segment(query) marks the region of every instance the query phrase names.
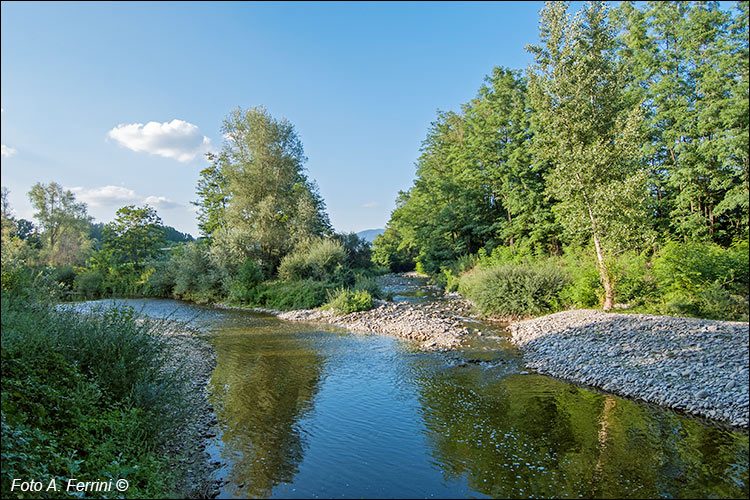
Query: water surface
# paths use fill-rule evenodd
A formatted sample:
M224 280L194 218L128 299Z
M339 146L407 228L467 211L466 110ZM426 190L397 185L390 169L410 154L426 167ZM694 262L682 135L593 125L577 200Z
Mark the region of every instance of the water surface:
M148 315L188 320L209 331L219 360L209 386L221 430L209 452L224 464L217 474L225 481L220 498L249 497L311 498L320 497L368 497L391 498L462 497L651 498L655 497L744 498L748 490L748 435L657 407L600 393L522 370L519 353L501 338L476 338L462 351L443 354L419 352L412 343L387 336L356 334L339 329L281 321L268 314L218 310L167 300L121 300Z

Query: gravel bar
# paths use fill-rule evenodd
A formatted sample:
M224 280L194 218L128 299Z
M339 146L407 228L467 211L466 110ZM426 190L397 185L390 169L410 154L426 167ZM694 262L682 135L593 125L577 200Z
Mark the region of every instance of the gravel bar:
M597 388L623 396L642 400L747 429L749 409L749 329L747 323L652 315L607 313L596 310L570 310L512 324L508 327L514 343L522 349L526 366L531 370Z
M377 307L368 311L356 312L339 316L334 315L332 311L318 309L289 311L278 315L280 319L291 321L300 321L326 323L345 328L355 332L389 334L421 343L421 348L427 350L444 350L457 348L469 333L469 329L462 324L453 314L433 308L414 306L404 303L393 303L382 301L376 301Z

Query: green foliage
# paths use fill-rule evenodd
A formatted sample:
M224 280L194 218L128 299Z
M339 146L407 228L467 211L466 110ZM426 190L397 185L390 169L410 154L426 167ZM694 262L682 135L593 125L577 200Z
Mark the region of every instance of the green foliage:
M414 269L415 264L414 260L415 254L410 244L402 239L398 231L391 227L387 227L384 233L376 237L372 245L372 262L378 266L388 269L393 272L410 271Z
M276 120L261 106L246 111L238 107L226 116L221 130L225 138L221 153L214 157L214 167L199 188L202 231L214 238L223 232L233 234L230 238L223 238L224 243L233 244L239 257L237 265L247 258L252 258L261 264L267 276L272 276L282 258L296 245L309 238L331 234L330 223L316 185L304 175L303 165L306 160L301 142L292 124L285 119ZM205 188L209 189L206 195L200 193ZM212 212L219 212L214 218Z
M336 288L336 284L309 279L304 280L291 280L268 282L264 283L260 291L255 305L278 310L311 309L319 306L326 302L328 292Z
M622 253L612 260L610 267L616 285L617 293L616 298L618 302L632 305L643 302L656 294L658 289L650 269L650 263L646 255L637 253L630 251Z
M566 271L570 278L569 283L561 290L559 295L561 303L577 307L588 308L600 306L604 293L600 278L599 270L593 257L579 249L572 248L567 250L563 261Z
M99 270L85 270L76 276L74 284L74 290L84 298L96 298L101 296L105 293L103 288L105 277Z
M337 315L342 315L354 312L369 310L373 308L372 296L365 290L351 290L344 288L338 288L332 293L329 292L328 302L324 305L324 308L329 308Z
M171 274L174 278L173 297L200 303L208 303L217 302L226 297L228 293L229 279L226 272L215 263L207 243L198 241L186 244L174 250L170 263Z
M140 270L145 261L158 255L161 247L165 244L165 235L160 219L155 210L147 205L140 208L130 205L121 208L117 211L115 221L105 226L103 234L104 248L110 251L115 260L119 263L132 263L136 270Z
M373 265L372 258L372 253L370 244L365 240L361 238L354 232L341 234L337 233L333 234L333 238L340 242L346 251L347 255L346 264L353 269L368 269Z
M568 277L559 268L551 266L535 266L507 264L502 266L485 269L478 268L463 275L460 280L459 289L460 293L470 299L483 314L511 318L542 314L556 310L559 306L558 294L568 282Z
M353 289L356 290L366 291L372 298L381 299L383 298L383 293L380 287L376 278L362 274L357 274L354 282Z
M736 243L727 250L713 243L692 243L688 244L672 241L667 243L658 254L653 263L653 275L663 295L661 310L673 314L683 314L713 318L742 320L748 318L748 288L750 281L748 242L744 240Z
M28 196L32 205L36 211L34 215L42 230L42 240L43 244L40 257L43 264L54 265L76 264L84 260L91 247L91 242L88 236L89 223L92 218L87 214L86 203L76 202L75 196L71 191L63 189L59 184L53 182L47 185L40 183L36 183L29 192Z
M334 273L338 266L342 266L347 263L348 254L344 246L338 240L321 238L302 243L296 247L294 251L285 256L282 260L278 270L279 279L288 280L294 279L299 280L309 279L324 280L328 276Z
M46 294L31 291L39 285L31 280L16 280L13 284L5 280L0 304L2 325L2 456L1 491L4 498L20 497L19 493L10 491L12 478L32 478L46 484L54 477L60 482L72 477L128 479L130 487L124 496L128 498L156 498L174 496L175 483L169 460L157 452L158 447L170 436L185 416L181 404L184 384L179 374L162 370L163 361L171 354L166 343L155 332L158 325L136 322L132 310L120 310L88 315L60 311L38 298ZM41 491L39 496L60 496L52 492Z
M237 274L230 285L229 301L235 303L242 303L247 304L254 303L257 299L260 292L259 286L263 280L263 275L262 271L255 261L248 259L239 267Z

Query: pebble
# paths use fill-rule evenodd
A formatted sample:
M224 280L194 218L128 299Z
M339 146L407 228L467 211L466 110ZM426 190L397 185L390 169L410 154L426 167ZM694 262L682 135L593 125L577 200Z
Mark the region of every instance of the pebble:
M596 310L571 310L511 324L508 328L515 344L521 348L526 366L542 373L604 389L622 396L648 401L707 418L713 418L738 427L748 428L749 354L749 335L747 323L652 315L607 313Z

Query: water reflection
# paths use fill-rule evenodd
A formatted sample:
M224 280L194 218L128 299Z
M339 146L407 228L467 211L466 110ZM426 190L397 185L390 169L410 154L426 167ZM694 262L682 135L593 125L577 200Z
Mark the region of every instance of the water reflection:
M309 347L305 340L294 332L279 332L279 323L276 319L256 320L251 332L245 327L224 330L214 341L218 362L209 387L222 430L222 459L229 464L228 483L224 493L234 497L268 497L276 484L292 482L305 451L305 444L297 423L312 407L312 403L319 386L324 358Z
M748 437L740 433L729 432L671 412L596 393L538 375L493 376L490 370L478 367L439 369L422 366L415 370L426 431L433 448L433 457L448 481L465 476L473 490L494 497L583 497L592 498L703 497L746 498L748 483Z
M359 335L280 321L272 316L199 308L170 301L132 301L128 304L153 316L178 309L174 319L190 318L213 329L218 362L209 387L222 432L214 451L225 464L221 473L226 482L221 497L340 497L353 498L470 497L641 498L646 497L747 498L748 484L748 434L727 430L656 407L590 391L540 375L523 374L519 354L500 339L478 337L462 352L445 354L417 352L411 344L385 336Z

